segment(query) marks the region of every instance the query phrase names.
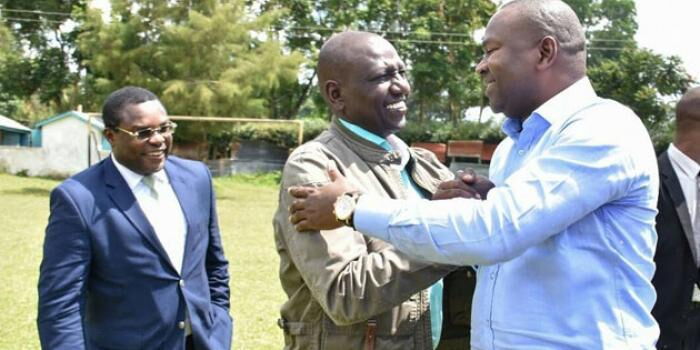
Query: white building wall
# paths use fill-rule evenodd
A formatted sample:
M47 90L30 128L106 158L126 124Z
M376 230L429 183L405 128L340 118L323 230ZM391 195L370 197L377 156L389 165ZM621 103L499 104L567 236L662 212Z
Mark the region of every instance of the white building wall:
M22 147L0 146L0 169L14 174L19 172L23 172L30 176L44 176L67 177L88 168L88 129L87 124L73 117L67 117L42 127L42 147L38 148ZM108 156L110 152L101 150L101 144L103 136L101 130L93 126L91 130L96 139L91 141L90 164L95 164L102 158Z

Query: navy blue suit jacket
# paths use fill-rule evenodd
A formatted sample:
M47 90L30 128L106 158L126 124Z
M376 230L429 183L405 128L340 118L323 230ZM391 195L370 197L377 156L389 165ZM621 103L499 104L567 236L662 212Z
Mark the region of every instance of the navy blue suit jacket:
M51 194L51 212L45 236L43 260L40 269L39 287L38 326L42 348L50 349L184 349L185 332L181 327L187 313L191 321L193 339L198 349L230 349L233 323L229 313L228 263L224 256L219 231L211 177L204 164L171 156L166 161L165 170L186 217L187 231L181 275L173 266L132 192L110 158L106 159L62 183Z

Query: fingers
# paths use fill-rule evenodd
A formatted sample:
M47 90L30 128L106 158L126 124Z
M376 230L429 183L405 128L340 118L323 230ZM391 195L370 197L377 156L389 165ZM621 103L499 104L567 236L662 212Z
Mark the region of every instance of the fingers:
M337 169L333 168L329 168L328 170L328 174L331 181L331 182L335 182L338 178L342 177L342 175Z
M311 231L311 229L308 225L308 221L306 220L302 220L294 224L295 230L298 232Z
M470 189L458 188L451 189L443 190L438 191L433 195L432 200L442 200L456 198L468 198L466 199L473 198L480 199L481 197L479 193L474 190Z
M448 180L450 181L445 181L439 184L438 186L438 190L448 190L454 188L459 188L461 184L462 185L463 185L462 181L458 180Z
M346 180L345 178L340 171L334 168L330 168L328 171L329 179L330 177L331 182L336 183L342 184L344 187L346 184Z
M288 193L292 196L296 198L307 198L315 189L312 187L296 186L292 186L288 188Z
M288 209L289 209L290 214L293 214L304 209L305 207L305 203L303 200L299 199L295 199L289 207Z
M445 181L438 185L438 191L445 191L457 189L457 190L461 190L469 192L477 192L471 184L468 184L461 180L451 180L449 181Z
M476 182L477 178L477 175L474 169L470 168L466 168L458 174L458 177L463 181L468 184L472 184Z

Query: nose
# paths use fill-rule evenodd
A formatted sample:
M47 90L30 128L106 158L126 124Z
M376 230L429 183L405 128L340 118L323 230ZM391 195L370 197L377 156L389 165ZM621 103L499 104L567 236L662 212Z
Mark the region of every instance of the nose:
M411 88L409 82L402 74L398 74L392 79L392 83L390 87L390 92L394 95L400 95L409 96L411 92Z
M156 130L147 141L152 144L159 145L165 141L165 137L161 132Z
M487 61L486 57L483 57L478 63L475 69L476 73L480 75L483 79L483 76L487 73L488 69Z

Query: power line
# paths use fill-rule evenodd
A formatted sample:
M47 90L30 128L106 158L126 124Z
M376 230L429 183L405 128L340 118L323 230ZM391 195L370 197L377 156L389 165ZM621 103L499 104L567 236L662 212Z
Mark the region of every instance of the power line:
M388 41L393 42L411 43L420 44L426 44L449 45L455 45L468 46L473 45L472 43L456 41L443 41L431 40L409 39L391 38L387 38ZM624 47L605 47L587 46L587 50L610 51L620 51L624 49ZM295 38L305 37L309 38L307 36L298 36Z
M0 17L0 21L1 20L5 22L11 21L24 22L29 22L50 23L55 23L60 24L64 23L63 21L59 21L42 19L33 19L25 18L5 17Z
M71 17L72 15L71 13L59 12L44 11L38 10L30 10L12 9L0 8L0 12L8 12L25 13L42 14L47 15L51 15L64 16Z
M419 35L436 36L459 37L466 37L473 38L472 34L460 32L437 32L415 31L394 31L388 30L362 29L368 32L379 34ZM36 14L53 15L70 17L74 16L70 13L64 12L45 11L39 10L4 9L0 8L0 13L5 12L31 13ZM347 29L345 28L331 28L308 26L294 26L285 29L294 31L315 32L323 31L330 32L339 32ZM590 42L636 42L631 39L595 39L586 39ZM447 44L460 44L457 42L443 42ZM282 28L277 28L277 30L284 29ZM427 39L426 42L430 42Z
M382 33L390 34L413 35L411 34L422 35L426 35L466 37L472 37L472 35L467 33L453 32L435 32L413 31L398 31L384 30L362 29L364 31L373 33L377 34ZM286 28L287 30L298 31L304 31L308 33L316 32L320 31L333 32L341 32L350 28L333 28L315 27L295 26L293 27ZM285 29L283 28L277 28L280 29Z

